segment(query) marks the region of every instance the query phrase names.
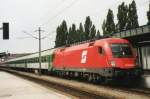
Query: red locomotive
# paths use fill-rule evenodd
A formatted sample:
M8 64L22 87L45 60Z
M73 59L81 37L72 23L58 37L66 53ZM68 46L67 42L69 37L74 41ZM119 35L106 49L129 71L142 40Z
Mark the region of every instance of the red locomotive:
M75 45L68 47L63 48L59 48L55 51L54 56L53 65L53 69L62 75L66 75L81 76L86 77L90 79L100 79L100 77L109 78L124 77L122 78L129 77L137 77L141 75L141 72L138 66L136 58L136 54L135 54L131 45L128 41L124 39L114 38L104 38L106 39L97 40L90 42L82 44Z

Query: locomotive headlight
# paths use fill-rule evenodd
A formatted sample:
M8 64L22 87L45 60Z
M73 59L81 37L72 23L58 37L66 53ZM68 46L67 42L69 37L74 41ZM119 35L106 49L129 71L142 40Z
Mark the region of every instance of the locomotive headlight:
M117 66L116 65L115 61L110 61L111 66L113 67Z

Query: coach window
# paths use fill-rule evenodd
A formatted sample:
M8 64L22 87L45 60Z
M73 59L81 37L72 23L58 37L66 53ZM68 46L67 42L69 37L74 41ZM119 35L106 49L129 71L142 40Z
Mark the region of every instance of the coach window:
M36 62L36 58L34 58L34 62Z
M32 58L32 63L34 63L34 58Z
M37 58L38 63L39 62L39 58Z
M43 63L44 61L44 56L43 58Z
M43 57L41 57L41 62L43 62Z
M100 55L104 55L104 49L101 47L99 47L98 50L100 54Z
M45 57L43 57L43 62L45 62Z
M43 58L43 62L45 62L45 55Z
M46 56L46 63L48 60L48 56Z
M43 57L43 62L45 62L45 57Z
M43 62L45 62L44 56L43 58Z
M44 56L44 62L46 62L46 56Z

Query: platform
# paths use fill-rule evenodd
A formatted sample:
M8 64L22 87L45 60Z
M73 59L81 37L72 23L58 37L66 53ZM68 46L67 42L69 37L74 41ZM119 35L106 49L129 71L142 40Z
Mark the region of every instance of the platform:
M68 96L66 96L48 89L42 86L40 86L40 85L24 79L22 78L20 78L14 75L1 71L0 72L0 99L72 99Z

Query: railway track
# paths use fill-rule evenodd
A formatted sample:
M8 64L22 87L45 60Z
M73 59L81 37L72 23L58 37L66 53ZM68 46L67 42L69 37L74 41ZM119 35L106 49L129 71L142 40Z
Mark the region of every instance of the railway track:
M109 88L113 90L122 91L123 92L136 94L140 95L144 95L150 97L150 89L148 88L137 87L139 86L135 87L131 86L120 86L114 85L116 86L112 85L102 85L106 88Z
M81 82L74 81L72 80L64 81L64 79L54 77L40 76L40 77L34 74L27 73L14 71L15 70L4 70L6 71L22 77L24 78L42 85L48 88L52 88L53 89L65 93L63 94L67 94L76 97L80 99L135 99L133 98L140 99L150 99L150 90L146 89L134 88L129 88L121 87L106 85L98 85ZM52 78L56 78L58 81L56 84L56 80ZM61 79L60 81L57 79Z
M31 78L23 75L18 75L26 79L34 82L46 87L47 88L53 89L54 90L58 92L59 91L61 93L71 96L76 97L80 99L111 99L109 98L116 99L114 97L110 97L110 98L95 94L88 92L87 92L80 90L67 86L60 84L47 81L43 80L40 80L35 78ZM19 74L13 73L17 75Z
M92 83L98 86L108 88L109 89L121 91L129 93L133 93L143 95L149 96L150 98L150 88L147 88L139 86L139 84L133 85L128 85L120 84L122 85L118 84L111 84L113 83L109 84L102 84ZM90 81L89 83L91 83Z

